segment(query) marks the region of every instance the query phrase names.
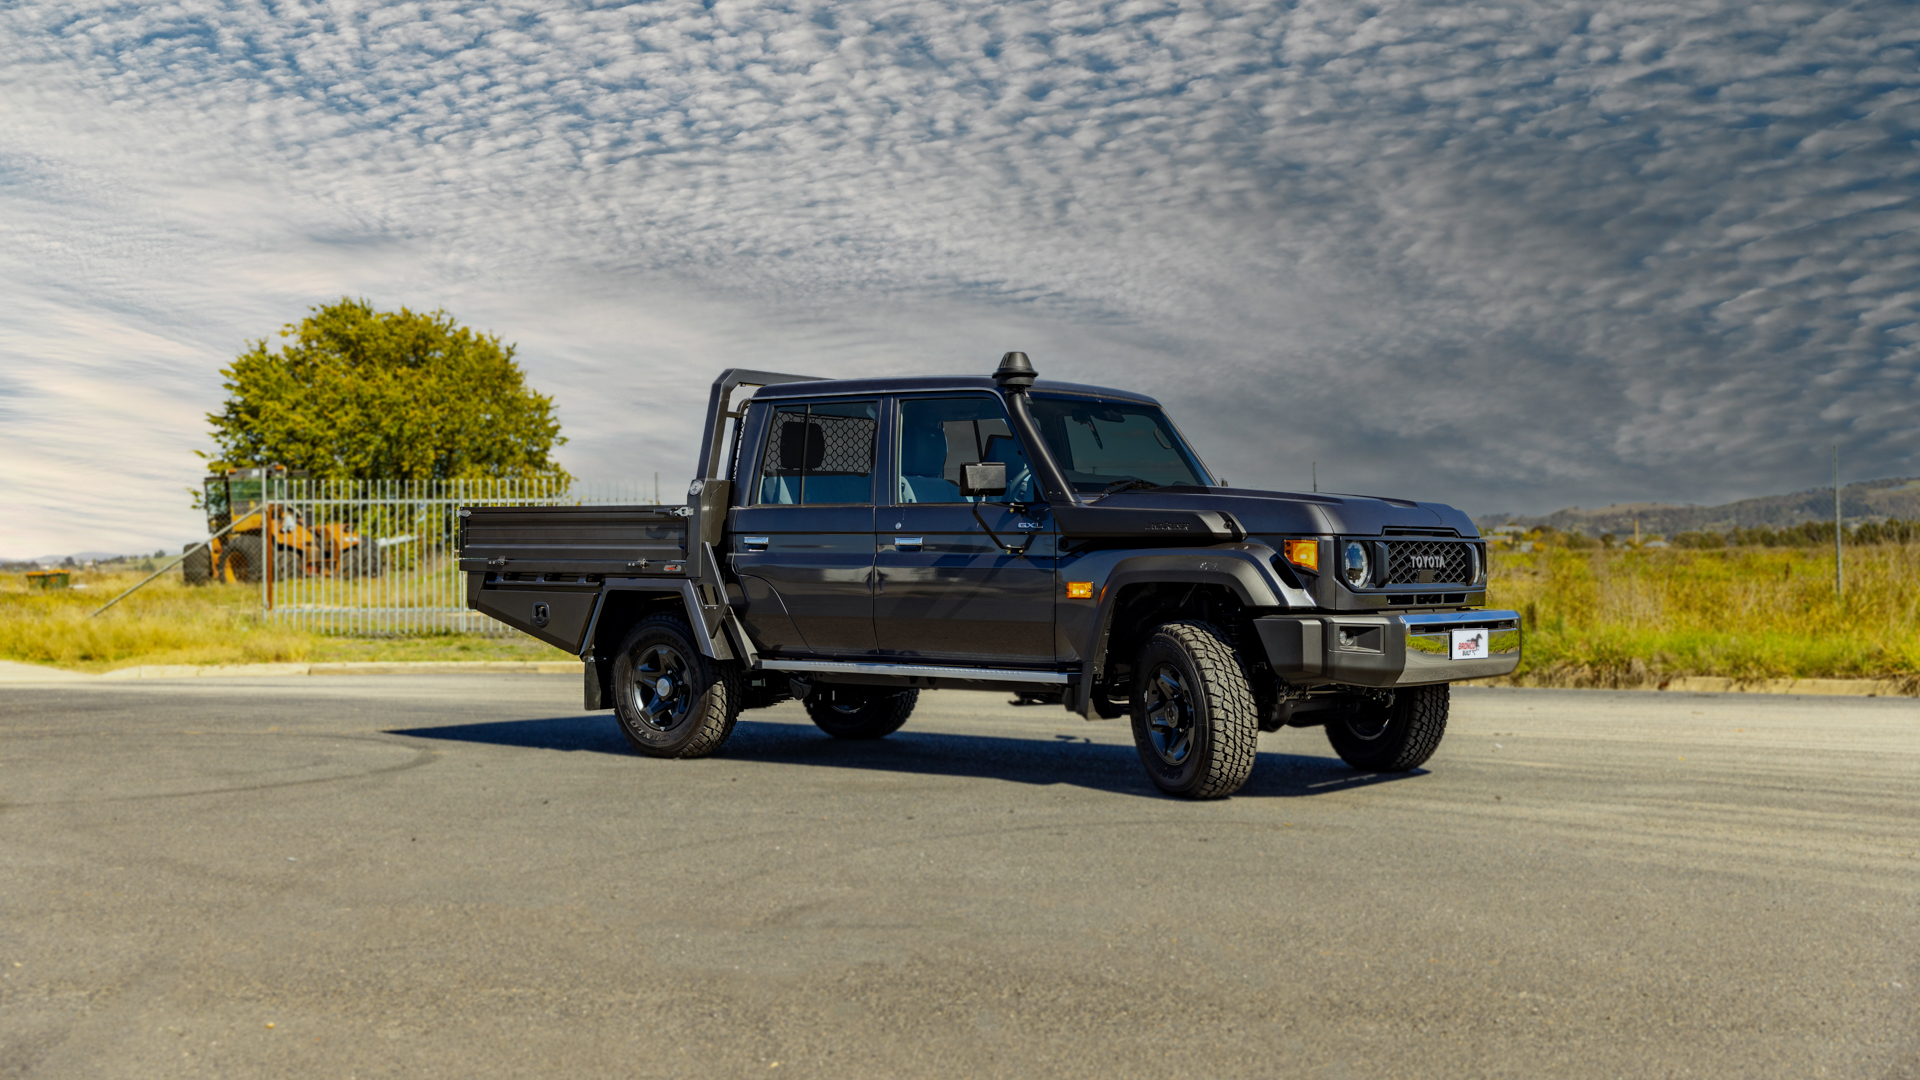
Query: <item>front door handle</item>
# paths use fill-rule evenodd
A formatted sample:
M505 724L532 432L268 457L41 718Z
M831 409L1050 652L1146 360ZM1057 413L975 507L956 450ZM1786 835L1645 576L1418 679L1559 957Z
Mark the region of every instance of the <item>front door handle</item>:
M762 536L748 536L742 538L745 547L748 552L766 551L770 538Z
M917 550L923 547L923 537L895 537L894 544L897 549L904 550Z

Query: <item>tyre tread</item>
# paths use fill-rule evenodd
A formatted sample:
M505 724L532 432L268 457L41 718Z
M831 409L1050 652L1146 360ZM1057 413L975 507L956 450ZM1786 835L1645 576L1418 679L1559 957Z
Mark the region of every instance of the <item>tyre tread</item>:
M691 661L701 667L711 680L702 692L704 715L688 718L697 729L689 740L668 751L645 742L634 735L624 714L624 705L616 702L616 713L621 731L635 749L645 756L689 759L710 756L718 750L732 733L737 722L745 689L744 678L736 664L715 661L699 653L690 625L677 614L661 613L647 617L635 626L621 646L621 656L630 652L639 637L652 628L666 628L680 636Z
M1214 717L1210 727L1205 778L1183 795L1195 799L1226 798L1243 786L1251 774L1256 759L1258 736L1258 709L1242 661L1220 629L1208 623L1188 620L1161 624L1149 637L1167 636L1187 653L1202 681L1202 692Z
M1447 683L1406 688L1396 694L1388 737L1370 741L1348 737L1341 721L1330 722L1326 729L1330 743L1342 759L1356 769L1381 772L1407 772L1419 767L1431 758L1444 738L1450 709L1450 687Z
M855 719L831 712L833 707L823 700L810 697L805 701L805 709L815 724L832 737L842 739L877 739L891 734L902 726L916 707L919 691L909 690L901 693L875 697Z

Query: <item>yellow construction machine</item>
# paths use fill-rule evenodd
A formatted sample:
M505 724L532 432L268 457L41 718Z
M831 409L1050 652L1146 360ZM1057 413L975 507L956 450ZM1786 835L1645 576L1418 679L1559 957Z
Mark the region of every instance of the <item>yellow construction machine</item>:
M290 504L268 502L270 481L305 479L305 473L272 466L261 468L231 469L205 478L203 490L209 533L216 537L187 555L181 566L186 584L261 582L264 574L277 582L312 575L347 577L378 577L384 569L380 545L356 532L347 521L312 523Z

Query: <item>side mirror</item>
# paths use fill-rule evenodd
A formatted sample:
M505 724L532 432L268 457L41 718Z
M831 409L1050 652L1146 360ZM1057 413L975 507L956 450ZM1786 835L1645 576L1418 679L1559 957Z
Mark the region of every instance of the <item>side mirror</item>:
M987 497L1004 495L1008 487L1006 465L1000 462L981 462L962 466L959 488L962 497Z

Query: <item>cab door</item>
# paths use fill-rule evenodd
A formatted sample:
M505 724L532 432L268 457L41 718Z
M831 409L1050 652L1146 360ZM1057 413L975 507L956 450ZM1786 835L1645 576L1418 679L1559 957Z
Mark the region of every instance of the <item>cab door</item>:
M918 660L1020 665L1052 663L1055 658L1054 609L1056 590L1057 537L1045 505L1034 502L1037 489L1027 458L1012 433L1001 401L991 394L976 393L937 397L902 397L893 402L894 434L886 495L876 507L874 627L880 654L906 662ZM960 466L981 461L1005 462L1010 486L1004 496L969 499L958 494Z
M875 650L872 601L874 486L879 400L774 402L750 491L730 516L729 556L743 593L742 620L758 649L779 655L870 656Z

